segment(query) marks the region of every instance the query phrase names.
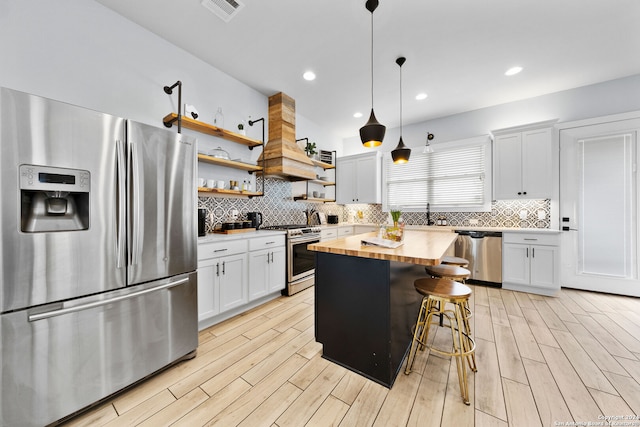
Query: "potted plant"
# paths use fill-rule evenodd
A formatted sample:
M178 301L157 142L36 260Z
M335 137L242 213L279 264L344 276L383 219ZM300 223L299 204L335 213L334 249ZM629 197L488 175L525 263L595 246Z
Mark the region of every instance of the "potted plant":
M244 126L244 123L239 123L237 127L238 127L238 130L239 134L243 135L247 135L246 134Z
M399 219L400 219L401 215L401 211L399 210L392 210L394 209L390 210L390 214L392 218L393 224L397 227Z
M304 149L308 157L312 157L316 155L317 154L316 147L316 143L314 142L307 142L305 147Z
M393 226L389 226L385 227L383 237L385 239L395 241L403 241L404 233L404 224L401 219L401 210L391 208L390 213L393 222Z

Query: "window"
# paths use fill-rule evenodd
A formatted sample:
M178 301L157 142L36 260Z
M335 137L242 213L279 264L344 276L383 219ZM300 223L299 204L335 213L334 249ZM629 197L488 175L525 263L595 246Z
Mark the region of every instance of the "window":
M428 202L433 211L490 211L491 205L491 149L489 136L485 136L436 145L435 152L425 154L414 149L407 164L394 165L389 155L386 156L384 165L383 210L388 210L390 206L397 206L406 211L425 211Z

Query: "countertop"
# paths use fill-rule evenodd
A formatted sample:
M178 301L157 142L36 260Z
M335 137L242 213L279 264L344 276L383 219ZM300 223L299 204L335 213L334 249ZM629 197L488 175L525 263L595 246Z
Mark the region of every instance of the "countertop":
M446 233L424 230L405 230L404 244L394 249L375 246L363 246L360 241L364 237L376 237L378 232L371 232L324 242L307 245L309 249L315 251L343 255L401 262L422 265L432 265L439 264L439 260L445 253L458 236L454 233Z
M410 230L446 231L452 232L456 230L479 231L509 232L518 233L531 233L554 234L562 233L558 229L536 228L499 227L462 226L435 226L413 225L406 225L405 229ZM343 222L338 224L333 224L321 225L321 228L333 228L343 226L359 226L357 225L379 227L381 224L367 223L351 223Z
M285 235L287 231L279 230L258 230L254 231L230 234L216 233L208 233L206 236L198 237L198 244L216 242L220 242L227 241L250 238L265 237L279 235Z

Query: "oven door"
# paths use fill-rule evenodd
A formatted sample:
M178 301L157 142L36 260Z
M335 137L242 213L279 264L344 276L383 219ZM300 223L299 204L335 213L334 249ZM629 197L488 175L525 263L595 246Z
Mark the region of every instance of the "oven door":
M288 246L287 274L289 283L314 274L315 272L315 252L308 250L307 245L314 243L318 243L320 240L319 236L306 236L289 239Z

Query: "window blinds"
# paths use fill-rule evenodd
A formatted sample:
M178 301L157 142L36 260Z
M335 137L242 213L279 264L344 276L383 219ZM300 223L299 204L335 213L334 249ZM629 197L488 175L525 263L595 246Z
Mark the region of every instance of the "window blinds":
M413 153L409 162L401 165L394 164L389 157L386 161L387 173L386 186L387 206L399 206L406 210L426 210L426 204L430 203L431 208L463 208L482 207L490 196L490 188L486 184L487 155L489 148L489 143L477 143L473 145L449 148L441 148L432 153Z

